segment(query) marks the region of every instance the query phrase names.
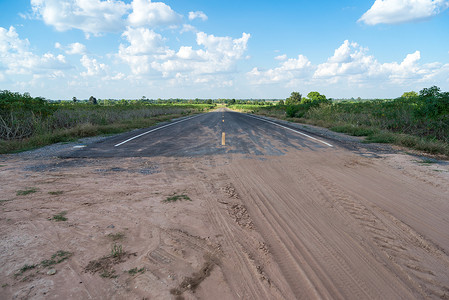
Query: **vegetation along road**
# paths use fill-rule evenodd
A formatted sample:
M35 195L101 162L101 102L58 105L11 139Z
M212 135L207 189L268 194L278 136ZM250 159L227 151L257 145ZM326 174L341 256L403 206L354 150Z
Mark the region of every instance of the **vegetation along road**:
M219 108L211 112L179 118L173 121L80 145L69 144L50 155L41 155L39 151L2 157L2 208L0 249L2 297L127 299L183 297L189 299L403 299L448 298L449 294L449 216L448 164L405 154L388 146L372 146L360 143L358 139L321 129ZM49 272L48 265L58 273Z

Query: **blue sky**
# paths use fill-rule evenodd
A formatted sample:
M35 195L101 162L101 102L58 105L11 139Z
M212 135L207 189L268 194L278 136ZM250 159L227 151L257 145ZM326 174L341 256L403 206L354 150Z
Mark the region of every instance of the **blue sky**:
M309 91L317 91L333 98L393 98L405 92L435 85L449 92L449 0L409 0L273 1L214 1L196 0L190 1L108 0L0 0L0 88L55 99L88 98L91 94L98 98L212 98L286 98L294 90L306 95Z

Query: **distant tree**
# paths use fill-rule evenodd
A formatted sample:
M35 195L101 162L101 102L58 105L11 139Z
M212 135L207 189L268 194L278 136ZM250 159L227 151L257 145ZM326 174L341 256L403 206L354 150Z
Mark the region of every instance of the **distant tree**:
M90 96L89 101L90 103L96 105L98 103L96 98L92 96Z
M307 95L307 99L303 99L302 103L303 102L321 102L326 100L326 96L325 95L321 95L319 92L313 91Z
M210 99L209 99L205 102L208 104L212 104L212 100Z
M73 103L76 103L77 102L77 98L75 97L72 98Z
M436 86L432 86L432 87L423 89L419 92L419 96L422 98L426 98L437 97L440 95L440 88Z
M290 97L286 99L285 104L288 105L295 105L300 104L302 97L302 95L298 92L292 92Z
M278 105L284 105L284 100L281 99L278 103Z
M404 92L402 96L401 97L405 99L413 99L418 97L418 93L414 91L409 91L411 92Z
M229 102L230 105L231 103L231 105L236 103L236 100L235 99L231 99Z

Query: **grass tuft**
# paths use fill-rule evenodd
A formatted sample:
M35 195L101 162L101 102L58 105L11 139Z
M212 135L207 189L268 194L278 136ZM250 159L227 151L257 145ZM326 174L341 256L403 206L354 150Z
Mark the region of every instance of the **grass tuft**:
M51 259L42 261L41 264L44 267L48 267L53 265L58 264L69 258L73 255L73 253L65 251L60 250L51 256Z
M25 264L22 268L18 269L20 270L13 275L16 277L22 275L24 273L29 270L34 269L38 266L34 264L31 265Z
M52 220L59 221L67 221L67 218L64 216L68 213L65 211L63 211L58 214L53 215L53 216Z
M39 190L38 189L33 187L34 188L28 188L24 190L18 190L16 193L17 196L22 196L30 194L35 193Z
M135 268L128 270L128 273L131 275L135 275L139 273L143 273L141 274L145 273L145 268L143 267L139 269L136 266Z
M48 192L48 194L53 195L60 195L64 193L65 192L61 191L57 190L59 191L52 191Z
M187 195L183 194L179 195L175 195L170 197L168 197L164 200L162 201L165 203L175 202L179 200L183 200L192 201Z
M114 243L112 246L111 252L111 256L115 258L120 258L124 253L122 246L122 245Z

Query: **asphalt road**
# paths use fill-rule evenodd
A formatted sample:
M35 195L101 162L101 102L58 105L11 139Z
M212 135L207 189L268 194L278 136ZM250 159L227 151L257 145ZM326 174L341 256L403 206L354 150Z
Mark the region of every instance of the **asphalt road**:
M74 151L65 157L142 157L165 156L197 156L236 153L254 155L281 155L287 152L290 148L299 149L305 148L315 150L333 147L329 142L312 135L260 117L235 112L225 109L220 109L216 111L176 120L169 123L164 123L150 128L135 130Z

